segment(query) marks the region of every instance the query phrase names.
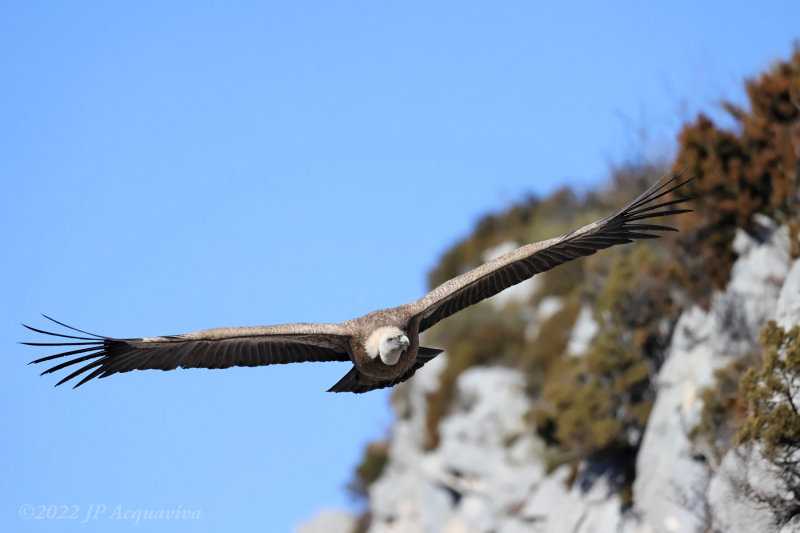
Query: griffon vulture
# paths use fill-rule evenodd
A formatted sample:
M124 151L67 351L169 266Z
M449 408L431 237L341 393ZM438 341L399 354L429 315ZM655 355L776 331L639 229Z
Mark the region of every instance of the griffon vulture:
M301 323L253 327L216 328L181 335L120 339L91 334L46 317L56 323L82 335L55 333L25 326L35 332L71 340L48 343L22 343L35 346L66 347L67 351L31 361L36 364L63 358L68 359L41 373L47 374L81 363L87 363L60 380L57 385L82 376L76 387L96 377L103 378L119 372L148 369L171 370L177 368L225 368L233 366L255 366L313 361L350 361L354 366L329 391L359 393L391 386L409 379L420 367L443 351L419 346L419 334L452 314L558 265L611 246L660 236L651 232L676 231L672 227L640 222L647 219L691 211L673 207L686 199L657 201L691 180L680 181L680 174L671 178L659 180L635 200L615 214L559 237L523 246L445 282L417 301L393 308L378 310L338 324Z

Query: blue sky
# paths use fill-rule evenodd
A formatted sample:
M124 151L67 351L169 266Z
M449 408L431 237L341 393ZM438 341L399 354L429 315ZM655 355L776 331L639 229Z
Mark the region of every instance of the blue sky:
M40 312L103 335L128 337L182 333L213 327L309 321L336 322L424 295L426 274L443 251L470 231L477 218L531 192L545 194L566 183L581 191L605 178L609 165L633 157L670 154L680 124L701 108L718 114L720 97L743 101L742 81L790 54L800 14L797 2L663 2L651 7L635 2L538 3L176 2L5 2L0 5L0 141L2 281L0 305L2 456L0 531L164 531L288 531L326 507L352 507L344 488L366 442L384 436L392 423L387 392L340 396L323 392L347 371L347 365L333 363L216 371L135 372L93 382L77 390L53 386L58 379L24 363L47 353L15 342L36 339L18 324L49 327ZM145 509L200 510L196 520L132 522L112 513ZM61 505L74 520L22 519L27 504L37 513Z

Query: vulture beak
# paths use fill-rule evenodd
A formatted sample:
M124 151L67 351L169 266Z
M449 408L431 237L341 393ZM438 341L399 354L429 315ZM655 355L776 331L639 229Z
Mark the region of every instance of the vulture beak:
M399 350L403 353L411 345L411 341L404 335L402 335L393 339L392 340L392 351L396 351Z

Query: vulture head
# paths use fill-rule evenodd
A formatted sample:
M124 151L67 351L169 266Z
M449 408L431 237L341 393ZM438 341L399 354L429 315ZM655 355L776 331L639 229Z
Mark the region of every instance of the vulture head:
M410 345L410 340L401 329L391 326L385 326L377 329L369 336L365 344L365 349L370 358L374 359L379 356L382 362L387 365L393 365L397 363L401 355Z

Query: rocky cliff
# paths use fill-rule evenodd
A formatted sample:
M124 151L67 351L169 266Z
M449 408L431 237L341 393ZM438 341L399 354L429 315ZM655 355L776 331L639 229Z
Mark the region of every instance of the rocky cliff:
M740 231L734 243L739 254L727 290L714 293L708 311L695 306L681 314L657 380L658 392L638 454L632 505L624 506L602 464L581 464L576 477L565 464L548 473L547 446L531 432L525 416L531 408L523 375L509 368L471 367L458 377L454 407L441 422L439 447L427 453L419 437L424 434L426 400L445 361L437 361L405 386L405 392L397 395L394 406L399 420L391 431L388 462L380 478L369 489L370 532L486 532L569 532L778 531L800 531L800 518L779 527L769 505L747 498L737 486L740 475L756 476L763 490L781 492L770 476L766 462L756 454L743 459L731 448L718 465L694 447L688 435L700 417L700 391L714 382L714 370L759 347L759 331L771 318L786 326L800 324L800 261L792 261L788 254L789 240L786 228L772 228L765 218L761 242ZM575 329L575 336L584 335L585 324Z
M369 532L609 532L702 532L707 531L800 532L800 516L780 524L771 506L741 487L743 476L761 492L789 500L798 497L781 487L769 464L756 450L742 456L742 449L730 448L719 462L691 441L690 432L699 422L702 404L700 391L714 383L714 371L746 353L759 349L759 330L772 318L785 327L800 324L800 261L790 259L787 228L776 228L762 217L761 241L740 231L734 243L738 254L727 289L714 293L708 310L693 306L680 315L657 380L657 396L639 449L631 503L624 505L613 476L601 463L581 463L575 473L566 463L551 470L547 446L531 431L527 416L532 406L521 372L501 367L473 367L459 375L451 409L440 423L438 447L426 452L423 440L428 395L436 389L445 357L431 363L393 397L397 420L389 438L388 459L380 477L369 488ZM580 319L574 328L571 345L585 346L587 333L597 329ZM353 522L338 520L350 528ZM333 523L320 526L330 531Z

